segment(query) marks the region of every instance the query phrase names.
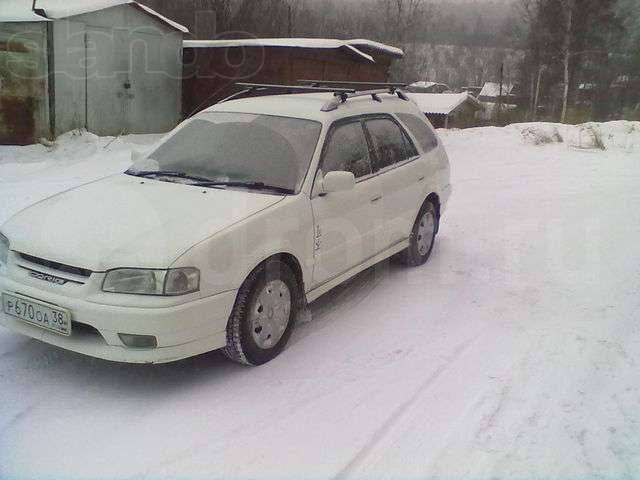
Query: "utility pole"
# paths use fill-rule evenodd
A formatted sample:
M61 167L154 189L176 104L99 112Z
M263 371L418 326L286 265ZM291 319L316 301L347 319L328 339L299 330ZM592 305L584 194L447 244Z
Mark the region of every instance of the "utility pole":
M535 87L535 91L533 109L532 121L537 121L537 111L538 109L540 92L542 76L545 66L541 64L539 67L536 84Z
M496 107L497 111L496 118L499 121L501 117L502 107L503 86L504 84L504 62L502 62L500 66L500 79L499 94L498 101Z
M288 10L288 25L287 34L288 38L292 38L293 36L293 7L291 3L290 2L287 6Z
M575 5L575 0L562 0L561 3L565 11L565 28L563 46L564 83L563 101L561 119L561 123L565 123L567 114L568 105L570 74L570 65L571 53L572 39L573 17Z

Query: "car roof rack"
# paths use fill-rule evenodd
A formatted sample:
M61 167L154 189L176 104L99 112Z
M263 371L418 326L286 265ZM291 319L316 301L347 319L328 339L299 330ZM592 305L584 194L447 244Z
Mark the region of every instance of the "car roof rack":
M397 96L401 99L406 101L410 100L402 90L408 84L402 83L366 82L338 81L327 80L298 80L299 83L304 83L314 87L320 88L324 86L329 86L338 87L338 86L355 88L357 92L337 93L334 94L336 98L327 103L322 107L322 111L327 112L336 110L340 104L346 103L350 99L365 96L371 96L374 101L382 102L382 98L378 95L386 93Z
M323 106L321 111L328 112L336 110L340 104L346 103L349 99L366 96L370 96L374 101L382 102L381 94L397 95L401 100L410 101L402 89L408 84L400 83L361 82L322 80L301 80L297 81L308 85L288 85L236 82L234 85L243 89L217 103L222 103L259 93L324 93L334 93L334 98Z
M234 84L243 89L217 103L221 103L258 93L274 92L293 93L333 93L336 95L344 95L357 93L355 88L340 88L328 86L327 87L313 86L290 85L268 84L237 82Z

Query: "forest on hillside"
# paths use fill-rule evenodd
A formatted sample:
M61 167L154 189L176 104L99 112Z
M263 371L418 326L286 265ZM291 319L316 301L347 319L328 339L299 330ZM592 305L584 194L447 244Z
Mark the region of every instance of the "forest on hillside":
M521 96L529 99L518 114L523 118L571 121L602 120L613 118L640 118L640 2L636 0L292 0L142 0L148 5L190 27L194 38L297 37L366 38L402 47L407 56L395 64L391 77L398 81L430 80L445 83L456 89L489 81L517 84Z

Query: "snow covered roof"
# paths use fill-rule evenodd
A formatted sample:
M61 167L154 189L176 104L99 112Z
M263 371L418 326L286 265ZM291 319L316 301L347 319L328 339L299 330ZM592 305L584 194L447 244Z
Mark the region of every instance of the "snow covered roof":
M188 28L160 14L147 6L135 1L131 1L127 2L134 5L146 13L150 15L155 17L162 22L167 24L171 27L183 33L189 33Z
M424 81L417 81L408 86L412 87L427 88L437 85L437 83L436 82Z
M367 48L375 50L392 56L399 57L399 58L404 57L404 52L402 49L381 43L365 39L353 39L351 40L345 40L344 42L349 45L358 48Z
M442 93L446 91L451 91L451 88L447 85L442 83L427 81L418 81L413 83L408 86L408 91L416 93Z
M33 22L46 21L46 19L32 11L31 6L31 2L27 0L2 0L2 6L0 9L0 22Z
M494 97L499 97L501 89L499 83L491 82L486 82L483 87L479 95L479 96ZM502 95L510 95L514 87L512 84L502 84Z
M175 29L184 33L190 32L186 27L163 16L154 10L133 0L36 0L36 8L44 10L47 19L32 12L32 0L2 0L2 6L0 13L0 22L23 22L46 21L50 19L61 19L101 10L120 5L130 5L138 9Z
M297 48L322 49L346 49L360 57L370 62L375 62L374 58L358 48L366 48L374 50L394 56L404 56L403 50L376 42L361 39L357 40L345 40L314 38L255 38L253 39L204 40L185 40L182 45L186 48L220 48L243 47L274 47Z
M447 115L451 113L461 105L467 102L471 103L475 108L480 108L480 104L477 99L465 92L461 93L451 94L445 93L441 94L429 93L409 93L407 94L418 106L423 113L428 114L442 114Z

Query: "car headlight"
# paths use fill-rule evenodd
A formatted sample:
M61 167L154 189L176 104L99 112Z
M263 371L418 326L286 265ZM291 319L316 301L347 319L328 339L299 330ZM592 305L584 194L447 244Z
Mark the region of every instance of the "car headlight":
M103 282L102 290L109 293L174 296L182 295L199 291L200 272L197 268L189 267L163 270L125 268L108 271Z
M8 255L10 247L10 243L8 239L3 235L0 232L0 265L6 265L8 261Z

